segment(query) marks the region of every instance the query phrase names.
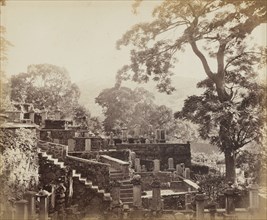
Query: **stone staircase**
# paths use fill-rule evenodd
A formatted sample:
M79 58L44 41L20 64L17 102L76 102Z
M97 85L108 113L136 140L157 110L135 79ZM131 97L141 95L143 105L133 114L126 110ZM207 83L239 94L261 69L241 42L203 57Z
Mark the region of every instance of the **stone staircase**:
M122 171L118 170L115 169L111 167L109 170L110 172L110 179L111 181L115 181L115 180L121 183L120 190L120 199L124 205L128 205L129 208L133 206L133 186L129 178L125 179L124 178Z
M130 180L122 180L124 181L119 181L121 182L120 191L120 199L124 205L128 205L130 209L132 206L133 208L133 185Z
M118 181L122 181L124 178L123 173L119 170L115 170L117 169L110 168L109 170L110 176L110 180L113 181L117 180Z
M85 179L87 178L82 178L80 172L79 174L76 170L72 170L72 177L75 178L76 178L81 182L87 187L94 190L96 192L100 194L103 196L103 200L106 201L111 201L112 199L110 193L107 193L103 190L99 189L97 185L93 185L92 181ZM61 168L66 168L66 167L65 163L60 161L56 158L53 158L52 155L47 154L45 151L40 151L41 154L43 158L45 158L49 161L53 163L53 164L58 166Z

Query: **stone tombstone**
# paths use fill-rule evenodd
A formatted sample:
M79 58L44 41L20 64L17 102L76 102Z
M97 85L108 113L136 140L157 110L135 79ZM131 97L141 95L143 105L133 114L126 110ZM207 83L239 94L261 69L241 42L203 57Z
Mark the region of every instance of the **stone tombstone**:
M157 173L158 172L160 171L160 160L156 159L154 160L153 161L154 165L153 172Z
M174 171L175 170L174 167L174 162L173 158L168 158L168 170L170 171Z
M76 143L75 139L68 139L68 147L69 151L74 151L75 147L75 143Z
M91 151L91 139L90 138L86 138L85 141L85 151Z
M139 160L139 158L135 158L135 163L134 161L135 167L135 171L137 172L141 172L140 158Z
M28 201L26 200L20 200L15 202L16 211L15 215L15 219L20 220L28 220L28 209L27 211L28 207L27 209Z
M190 168L185 168L184 171L184 176L186 179L190 179Z
M132 180L131 182L133 185L133 204L134 208L139 209L141 209L142 205L142 201L141 194L142 196L141 185L141 176L139 175L134 175Z
M154 179L151 185L152 189L152 193L151 210L154 211L159 211L163 208L162 199L161 201L161 196L160 181L158 179Z
M183 169L181 165L179 164L177 164L176 167L177 174L178 176L182 176L183 174Z
M202 192L200 188L199 187L199 192L197 193L195 197L196 205L196 220L203 220L204 218L204 208L205 196Z
M258 196L259 190L259 186L256 184L254 183L250 185L249 188L249 205L250 209L254 209L254 210L259 208L259 194Z

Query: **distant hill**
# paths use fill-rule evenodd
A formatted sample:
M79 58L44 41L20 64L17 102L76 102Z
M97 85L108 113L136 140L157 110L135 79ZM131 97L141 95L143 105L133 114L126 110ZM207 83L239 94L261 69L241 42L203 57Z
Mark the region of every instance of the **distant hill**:
M159 105L165 105L173 110L174 112L179 110L182 108L184 100L189 96L195 94L200 94L202 89L197 89L196 85L199 80L194 78L179 76L175 75L172 79L174 87L175 85L176 91L172 93L174 94L168 95L164 93L159 93L156 89L155 83L151 82L144 84L139 84L131 82L124 82L122 86L130 87L128 88L142 87L153 93L155 97L155 103ZM95 78L91 75L90 75L82 81L76 83L80 87L81 95L80 102L84 105L89 108L90 111L93 116L98 116L103 117L102 113L102 109L99 105L95 103L95 99L103 89L110 88L114 86L115 81L114 76L110 75L109 77L101 79L101 81L95 77Z

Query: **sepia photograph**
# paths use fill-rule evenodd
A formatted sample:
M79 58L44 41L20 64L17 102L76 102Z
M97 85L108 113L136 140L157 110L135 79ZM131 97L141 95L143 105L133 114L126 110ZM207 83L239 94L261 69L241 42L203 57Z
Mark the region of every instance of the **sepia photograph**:
M263 0L0 0L0 202L0 220L206 220L267 220L267 214L267 1Z

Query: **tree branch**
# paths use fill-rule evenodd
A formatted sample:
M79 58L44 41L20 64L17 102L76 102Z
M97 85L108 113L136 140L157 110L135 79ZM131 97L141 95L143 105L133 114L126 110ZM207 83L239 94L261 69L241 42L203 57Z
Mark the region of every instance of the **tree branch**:
M195 53L202 63L202 64L204 68L205 72L210 79L214 80L215 74L213 73L212 72L207 61L205 56L203 54L198 48L196 42L192 39L191 38L189 42L192 48L194 53Z

